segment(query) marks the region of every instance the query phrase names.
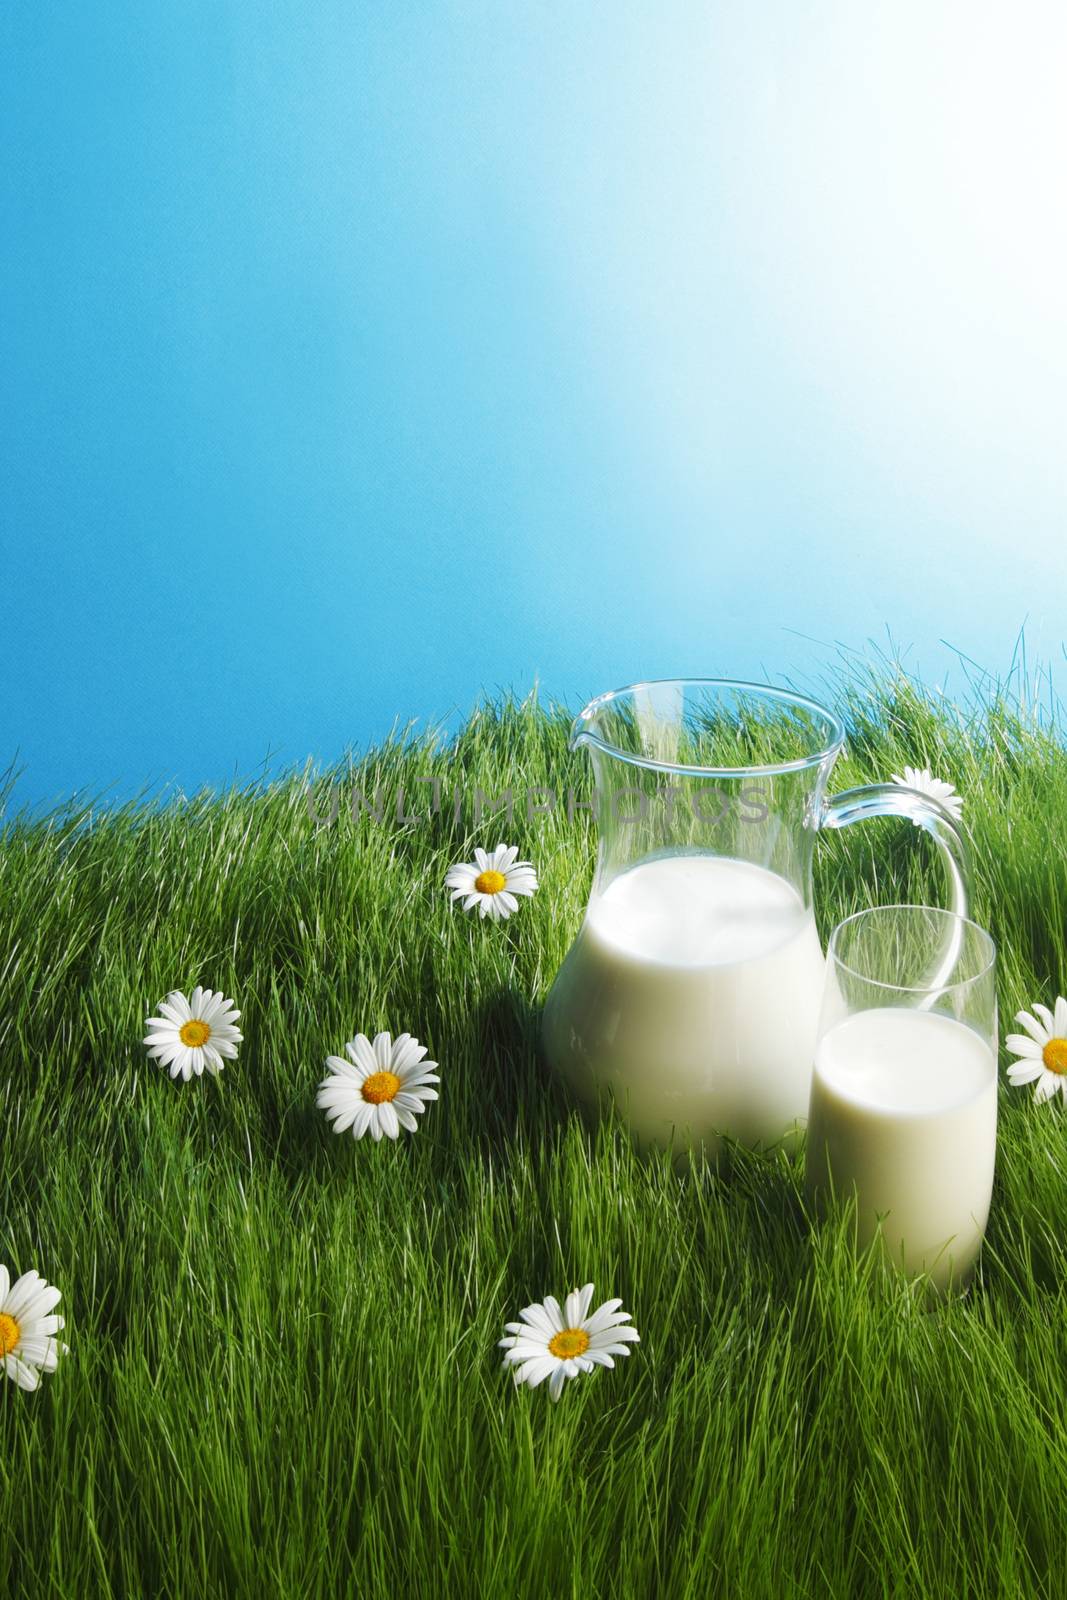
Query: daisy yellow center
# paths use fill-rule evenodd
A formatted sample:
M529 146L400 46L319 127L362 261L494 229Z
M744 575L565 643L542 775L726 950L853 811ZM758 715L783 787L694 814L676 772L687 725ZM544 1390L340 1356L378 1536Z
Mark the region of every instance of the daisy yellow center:
M179 1031L179 1037L186 1046L195 1048L200 1047L207 1043L211 1035L211 1030L209 1024L197 1019L191 1019L183 1024Z
M479 874L475 881L475 890L482 894L495 895L505 888L507 879L504 874L494 869L489 869Z
M1048 1041L1043 1048L1042 1055L1044 1066L1050 1071L1057 1074L1067 1073L1067 1038L1053 1038Z
M362 1084L362 1094L365 1101L374 1104L392 1101L400 1088L400 1079L391 1071L380 1071L368 1076Z
M590 1345L590 1336L583 1328L569 1328L555 1334L549 1342L548 1350L559 1359L564 1360L582 1355Z
M13 1351L18 1342L20 1335L19 1325L12 1316L6 1313L0 1313L0 1359Z

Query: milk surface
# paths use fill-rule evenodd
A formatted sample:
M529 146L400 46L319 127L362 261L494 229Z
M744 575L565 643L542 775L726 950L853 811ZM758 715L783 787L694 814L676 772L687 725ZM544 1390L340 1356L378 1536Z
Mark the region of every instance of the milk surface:
M827 1032L818 1045L812 1084L807 1156L807 1186L812 1197L825 1189L831 1173L836 1194L856 1192L859 1244L870 1243L882 1213L882 1236L890 1257L907 1271L928 1271L937 1287L964 1277L978 1255L988 1215L994 1168L997 1095L996 1063L991 1046L969 1027L945 1015L903 1008L878 1008L854 1014Z
M750 1144L775 1142L806 1118L825 964L811 912L788 882L766 869L728 857L674 855L647 861L617 876L589 905L586 920L552 990L545 1013L544 1036L548 1060L589 1100L609 1092L640 1139L665 1144L707 1143L712 1149L723 1132Z

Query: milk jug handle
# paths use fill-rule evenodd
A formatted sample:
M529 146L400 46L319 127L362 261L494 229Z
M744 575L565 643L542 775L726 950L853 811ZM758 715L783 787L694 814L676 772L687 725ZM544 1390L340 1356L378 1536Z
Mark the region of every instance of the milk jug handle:
M817 824L820 829L840 829L870 817L889 816L905 818L926 831L939 848L948 881L948 909L963 917L968 915L969 886L971 874L969 848L960 824L946 808L927 794L895 783L884 783L849 789L823 801Z

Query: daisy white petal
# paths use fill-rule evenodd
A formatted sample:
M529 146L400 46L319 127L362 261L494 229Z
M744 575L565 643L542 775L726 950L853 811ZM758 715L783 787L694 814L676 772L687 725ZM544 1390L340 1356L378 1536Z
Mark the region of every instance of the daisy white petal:
M420 1047L417 1053L418 1059L401 1062L394 1061L392 1069L407 1084L415 1083L421 1079L435 1080L435 1074L438 1063L427 1056L424 1048Z
M562 1331L566 1325L563 1319L562 1309L557 1299L551 1295L547 1295L543 1303L555 1331Z
M408 1109L416 1109L408 1103L407 1097L413 1097L421 1102L427 1103L439 1100L439 1093L432 1085L440 1082L439 1078L431 1077L426 1080L414 1080L409 1083L405 1082L396 1097L397 1101L406 1105Z
M533 1389L556 1372L557 1364L554 1359L547 1357L541 1357L529 1362L517 1370L520 1381L525 1383Z
M629 1325L623 1325L601 1334L592 1343L593 1347L611 1352L623 1351L626 1344L632 1342L639 1342L639 1333Z
M619 1330L624 1328L629 1322L629 1313L619 1312L607 1316L594 1328L589 1324L593 1344L619 1337Z
M364 1102L355 1107L351 1125L354 1138L361 1138L368 1132L372 1121L376 1121L376 1108Z
M430 1069L437 1063L427 1061L427 1047L420 1045L416 1040L411 1040L400 1049L394 1051L392 1069L406 1079L418 1074L424 1067Z
M891 782L918 791L939 802L957 821L962 817L963 802L952 784L934 776L928 766L921 769L905 766L902 774L891 773Z
M438 1062L427 1060L427 1047L419 1043L417 1038L408 1038L403 1045L396 1043L392 1057L392 1069L407 1078L414 1072L421 1072L422 1067L436 1067Z
M1022 1010L1016 1014L1015 1020L1024 1028L1026 1032L1038 1045L1043 1046L1054 1031L1051 1014L1042 1006L1042 1010L1048 1017L1048 1024L1044 1025L1028 1012Z
M366 1035L360 1033L345 1046L353 1062L356 1066L362 1069L365 1074L370 1074L378 1070L378 1064L372 1044Z
M23 1321L40 1325L47 1319L51 1320L51 1316L62 1297L62 1292L38 1278L35 1284L28 1286L23 1296L17 1298L14 1289L9 1298L9 1309Z
M417 1114L423 1110L426 1102L436 1100L438 1096L435 1090L429 1090L420 1095L403 1091L398 1092L393 1103L397 1110L398 1114L402 1111Z
M613 1315L618 1312L622 1304L621 1299L612 1299L602 1303L595 1313L586 1322L587 1331L594 1333L610 1325ZM623 1313L623 1318L628 1318L629 1313Z
M7 1295L3 1309L11 1315L20 1318L24 1317L43 1287L47 1287L44 1281L36 1271L31 1270L18 1278L11 1287Z
M50 1371L54 1370L58 1364L58 1355L56 1341L52 1338L23 1336L20 1346L20 1359L26 1364Z
M1043 1046L1028 1036L1017 1034L1009 1034L1005 1040L1005 1044L1008 1049L1021 1057L1041 1060Z
M519 1315L523 1322L540 1329L550 1335L557 1330L557 1326L541 1304L533 1304L520 1311Z
M511 1351L506 1359L511 1362L521 1363L534 1358L539 1358L544 1352L545 1346L543 1340L519 1335L505 1342Z

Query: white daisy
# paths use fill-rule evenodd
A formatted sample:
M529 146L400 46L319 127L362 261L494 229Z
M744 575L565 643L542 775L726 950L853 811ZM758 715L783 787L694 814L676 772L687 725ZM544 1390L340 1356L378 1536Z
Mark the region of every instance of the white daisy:
M453 889L452 902L463 899L465 911L472 911L477 905L481 918L488 916L494 920L506 918L518 909L518 895L531 896L538 887L536 873L532 863L518 860L518 847L500 845L490 854L479 848L475 848L475 862L456 864L446 874L446 887Z
M337 1134L350 1129L356 1139L368 1132L376 1142L384 1135L395 1140L401 1128L413 1133L418 1128L416 1117L425 1111L427 1103L438 1099L437 1090L431 1086L440 1083L435 1061L424 1060L428 1049L406 1032L392 1042L389 1032L380 1032L372 1042L361 1032L345 1046L351 1061L332 1055L326 1059L331 1074L318 1086L317 1105L325 1111Z
M188 1081L194 1073L199 1077L206 1071L217 1075L224 1067L224 1058L234 1059L243 1036L235 1024L241 1014L223 994L196 986L190 1000L180 991L172 991L159 1005L160 1016L147 1019L146 1025L150 1031L143 1042L148 1048L148 1053L169 1071L170 1076Z
M1005 1041L1007 1048L1020 1058L1008 1067L1007 1076L1014 1087L1035 1082L1034 1103L1041 1103L1053 1097L1058 1090L1067 1101L1067 999L1061 996L1056 999L1054 1013L1041 1003L1033 1006L1034 1015L1025 1011L1017 1012L1015 1019L1026 1030L1025 1034L1009 1034Z
M891 775L891 781L895 784L917 790L938 801L957 820L961 820L963 803L953 784L933 776L929 767L918 769L905 765L903 776L895 773Z
M64 1319L54 1314L54 1309L61 1298L61 1291L51 1286L35 1271L26 1272L12 1286L7 1266L0 1264L0 1368L21 1389L32 1391L38 1387L40 1373L55 1371L60 1353L67 1354L67 1347L54 1337L64 1326Z
M621 1299L606 1300L591 1316L589 1312L594 1290L591 1283L567 1296L563 1309L552 1295L520 1312L520 1321L506 1324L508 1336L498 1342L505 1351L504 1364L513 1368L516 1386L525 1383L534 1388L548 1378L550 1397L557 1402L567 1379L593 1371L595 1366L614 1367L614 1356L629 1356L629 1342L639 1342L638 1332L630 1324L630 1313L619 1310Z

